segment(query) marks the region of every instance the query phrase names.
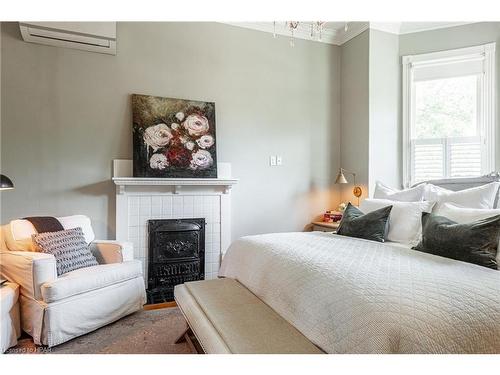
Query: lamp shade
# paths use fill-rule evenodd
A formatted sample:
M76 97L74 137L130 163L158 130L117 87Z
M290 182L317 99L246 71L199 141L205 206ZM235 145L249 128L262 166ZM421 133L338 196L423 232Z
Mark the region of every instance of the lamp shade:
M13 189L14 187L14 185L10 178L2 174L0 174L0 190L6 190Z
M335 182L335 184L347 184L348 182L344 175L342 168L340 168L337 176Z

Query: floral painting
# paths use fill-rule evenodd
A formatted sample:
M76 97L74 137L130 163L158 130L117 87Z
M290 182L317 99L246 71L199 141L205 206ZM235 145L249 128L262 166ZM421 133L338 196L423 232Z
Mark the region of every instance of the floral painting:
M133 94L132 98L133 116L133 143L134 147L133 168L134 177L213 178L217 178L216 147L215 109L215 103L141 95Z

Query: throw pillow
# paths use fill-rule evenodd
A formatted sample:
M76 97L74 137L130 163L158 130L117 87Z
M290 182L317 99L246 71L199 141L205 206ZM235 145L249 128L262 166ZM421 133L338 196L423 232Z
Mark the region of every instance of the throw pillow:
M460 224L445 217L436 215L431 213L422 213L422 241L412 249L475 264L490 268L497 269L496 254L498 250L498 245L500 233L500 215L499 215L465 224Z
M39 250L42 252L54 255L56 262L57 272L58 276L74 270L86 267L98 265L98 262L91 252L86 242L82 229L80 227L71 229L54 232L49 232L32 235L33 241Z
M391 205L365 214L350 203L349 203L344 212L341 222L336 234L381 242L384 242L388 228L389 217L392 207Z
M500 215L500 209L481 209L467 208L459 206L449 203L444 203L434 212L436 215L443 216L460 224L470 223L479 220L491 217L496 215ZM500 241L499 246L497 250L497 257L496 255L497 267L500 265Z

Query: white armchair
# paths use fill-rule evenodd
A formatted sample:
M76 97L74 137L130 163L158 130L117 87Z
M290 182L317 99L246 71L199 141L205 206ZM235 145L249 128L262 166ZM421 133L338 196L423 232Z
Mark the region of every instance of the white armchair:
M19 308L19 304L18 300L19 296L19 286L16 284L8 282L0 286L0 354L5 352L8 348L16 345L18 341L17 341L21 333Z
M94 240L94 234L88 217L80 215L70 217L58 218L66 229L82 226L87 242L100 265L80 269L57 276L55 258L51 255L32 251L30 237L34 229L21 220L16 220L2 227L4 242L0 256L1 274L5 278L20 285L21 324L23 330L30 334L36 344L54 346L104 326L140 309L146 301L145 287L140 260L133 260L133 248L131 243L125 242Z

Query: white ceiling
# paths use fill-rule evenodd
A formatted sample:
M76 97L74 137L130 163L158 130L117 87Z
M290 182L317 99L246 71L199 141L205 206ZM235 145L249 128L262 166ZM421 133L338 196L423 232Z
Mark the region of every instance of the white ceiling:
M347 22L347 30L345 28L346 22L326 22L323 28L322 39L319 40L317 31L315 37L311 39L311 26L314 22L301 21L294 33L294 37L309 40L313 39L325 43L337 45L341 45L369 28L397 34L405 34L437 29L457 26L466 24L471 22ZM272 33L276 32L276 34L289 37L291 36L290 30L287 26L285 21L278 21L274 24L273 22L250 22L228 23L232 25Z

